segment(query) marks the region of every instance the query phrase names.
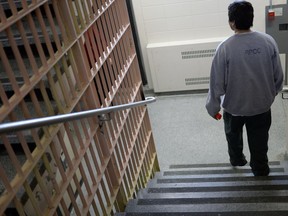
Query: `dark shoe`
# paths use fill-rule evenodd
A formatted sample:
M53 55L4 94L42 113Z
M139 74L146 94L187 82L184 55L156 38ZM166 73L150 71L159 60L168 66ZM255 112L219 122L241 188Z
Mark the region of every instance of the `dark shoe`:
M268 168L264 170L260 170L256 171L257 170L252 170L252 171L255 177L256 176L268 176L270 172L269 166Z
M234 161L230 159L230 162L232 166L245 166L247 164L247 160L244 158L241 160Z

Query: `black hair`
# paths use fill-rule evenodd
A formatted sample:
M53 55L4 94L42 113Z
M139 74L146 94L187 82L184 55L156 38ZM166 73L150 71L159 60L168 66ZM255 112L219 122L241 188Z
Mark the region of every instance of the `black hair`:
M231 3L228 8L228 12L229 22L235 22L235 27L240 30L246 30L251 29L249 28L253 26L254 12L254 10L252 5L250 2L244 1L236 1L232 3Z

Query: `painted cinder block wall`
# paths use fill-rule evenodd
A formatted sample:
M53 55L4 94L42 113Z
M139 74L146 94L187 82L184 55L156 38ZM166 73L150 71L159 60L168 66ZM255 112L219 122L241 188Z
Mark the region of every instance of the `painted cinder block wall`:
M133 7L141 50L149 88L153 90L153 86L146 48L149 43L159 43L175 41L182 41L218 37L227 37L233 34L228 25L227 7L234 0L132 0ZM265 7L269 4L270 0L250 0L254 7L255 13L254 25L253 30L261 31L265 31ZM272 0L273 5L281 4L285 4L288 0Z

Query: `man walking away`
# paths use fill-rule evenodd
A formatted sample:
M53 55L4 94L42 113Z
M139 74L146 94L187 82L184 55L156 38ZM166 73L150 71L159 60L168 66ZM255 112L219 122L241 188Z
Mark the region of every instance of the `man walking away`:
M271 125L271 112L270 108L277 94L281 91L283 83L283 72L281 67L278 48L274 39L267 34L250 30L253 25L254 11L252 4L246 1L234 1L228 8L229 25L235 34L224 41L219 45L212 63L210 79L210 87L207 99L206 108L210 116L217 119L217 114L223 106L224 127L228 146L228 151L230 158L230 162L232 166L244 166L247 162L243 150L243 126L245 125L247 133L248 142L250 153L250 164L252 171L255 176L265 176L269 175L268 156L267 158L269 130Z

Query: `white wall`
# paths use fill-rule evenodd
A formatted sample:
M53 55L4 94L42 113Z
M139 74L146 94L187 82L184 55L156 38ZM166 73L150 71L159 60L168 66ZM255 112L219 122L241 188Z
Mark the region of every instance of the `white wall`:
M144 65L148 81L148 87L153 89L153 86L146 49L147 45L153 43L158 43L176 41L181 41L199 39L218 37L227 37L233 34L228 25L228 13L227 9L229 5L234 0L132 0L142 53ZM254 8L254 25L253 29L259 31L265 31L265 6L269 4L269 0L250 0ZM285 4L288 0L273 0L273 5L281 4Z

